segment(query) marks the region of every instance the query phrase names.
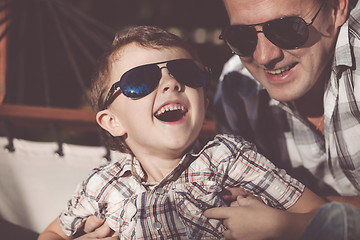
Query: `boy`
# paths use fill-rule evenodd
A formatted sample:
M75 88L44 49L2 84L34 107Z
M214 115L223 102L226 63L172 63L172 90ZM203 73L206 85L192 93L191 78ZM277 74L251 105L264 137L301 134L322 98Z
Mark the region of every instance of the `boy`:
M69 201L67 209L40 235L39 239L66 239L75 234L87 217L93 215L106 219L106 223L118 234L120 239L222 239L225 228L220 221L207 219L203 213L206 209L218 206L226 206L219 193L226 187L242 187L253 194L259 196L271 206L296 212L308 212L314 210L324 202L300 183L275 166L255 151L255 147L239 137L220 135L205 145L197 141L205 117L205 113L208 102L204 93L204 88L209 79L209 73L189 46L176 36L156 27L141 26L132 28L117 35L110 50L101 62L93 88L92 96L97 113L96 118L100 126L107 131L112 142L112 147L124 153L116 163L95 170L78 188L73 198Z

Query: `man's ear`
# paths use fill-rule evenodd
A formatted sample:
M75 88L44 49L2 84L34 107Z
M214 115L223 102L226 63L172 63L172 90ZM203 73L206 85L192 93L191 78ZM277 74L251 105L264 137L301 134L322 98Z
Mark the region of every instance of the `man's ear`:
M123 127L119 119L115 116L107 109L100 111L96 114L96 120L99 125L104 129L114 136L123 136L125 133L126 135L126 131Z
M205 110L207 110L210 102L209 98L205 98Z
M333 7L335 20L335 26L337 27L341 27L346 21L348 16L349 6L349 0L333 0L331 4L329 5Z

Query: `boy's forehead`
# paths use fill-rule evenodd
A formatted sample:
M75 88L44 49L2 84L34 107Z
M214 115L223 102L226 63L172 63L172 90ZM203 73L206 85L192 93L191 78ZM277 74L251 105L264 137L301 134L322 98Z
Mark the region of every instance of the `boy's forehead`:
M135 60L144 61L151 60L151 57L155 58L161 58L161 59L169 57L171 58L177 55L187 55L188 59L190 57L192 58L191 54L185 49L183 47L177 46L170 46L152 45L144 46L138 43L134 42L125 45L119 48L115 53L115 57L118 58L123 58L127 59L130 58ZM142 56L146 57L145 59L141 58L134 58L137 56ZM166 60L168 59L163 59Z
M193 58L189 52L182 48L177 46L171 47L160 47L162 48L145 47L135 43L131 43L124 46L119 49L115 52L110 60L110 71L111 75L115 77L118 81L121 76L127 71L135 67L148 64L160 62L177 59L186 58L191 59Z

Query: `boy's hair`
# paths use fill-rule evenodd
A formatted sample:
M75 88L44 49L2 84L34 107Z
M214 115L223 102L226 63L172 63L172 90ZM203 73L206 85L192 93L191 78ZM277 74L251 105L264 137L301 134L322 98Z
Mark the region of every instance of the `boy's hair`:
M111 46L98 61L97 67L93 79L90 96L93 109L97 112L103 110L106 95L110 87L110 83L111 65L114 61L118 60L117 55L120 49L131 43L135 43L145 48L159 49L173 47L179 47L184 49L191 54L191 55L195 60L199 61L199 57L191 46L185 41L179 37L161 28L153 26L137 26L118 32L116 35ZM108 147L113 150L118 150L122 152L126 152L131 153L131 151L125 142L123 137L115 137L103 129L105 137L105 142Z

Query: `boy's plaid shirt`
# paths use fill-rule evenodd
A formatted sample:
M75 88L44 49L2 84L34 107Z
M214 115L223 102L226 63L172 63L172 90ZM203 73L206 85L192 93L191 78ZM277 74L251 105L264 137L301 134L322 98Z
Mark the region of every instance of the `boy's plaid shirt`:
M208 208L226 205L218 195L225 187L236 187L240 186L253 193L260 196L273 206L280 209L286 209L292 206L301 195L304 189L304 185L287 175L285 171L277 169L273 164L257 152L253 145L239 137L224 135L217 135L214 140L208 143L202 149L195 147L192 153L186 154L177 167L161 182L152 184L142 181L145 175L137 159L125 153L122 159L111 165L97 169L78 187L75 196L68 202L68 208L60 215L60 222L66 234L73 235L88 215L95 215L107 219L106 221L111 228L120 233L120 239L222 239L225 228L219 220L210 220L204 217L203 212Z

